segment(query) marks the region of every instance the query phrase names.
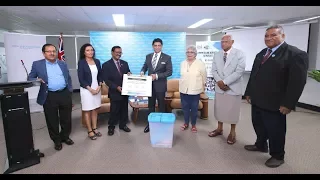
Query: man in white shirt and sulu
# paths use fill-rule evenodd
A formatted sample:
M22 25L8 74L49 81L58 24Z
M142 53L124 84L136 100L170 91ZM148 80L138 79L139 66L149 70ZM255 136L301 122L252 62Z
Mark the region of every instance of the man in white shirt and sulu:
M238 124L240 113L240 108L242 96L242 77L246 66L244 53L238 49L232 47L234 41L231 35L226 34L222 37L221 42L222 50L216 53L215 52L212 69L213 76L218 85L215 88L214 113L215 117L218 122L218 127L216 130L209 132L209 137L214 137L222 135L223 127L223 123L231 124L231 130L229 135L227 139L227 144L234 144L236 141L236 135L235 130L237 122Z

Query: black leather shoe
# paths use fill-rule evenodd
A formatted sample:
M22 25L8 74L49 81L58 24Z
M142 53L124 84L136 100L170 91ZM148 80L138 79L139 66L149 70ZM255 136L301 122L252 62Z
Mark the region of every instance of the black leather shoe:
M149 129L149 125L147 125L144 130L144 133L148 133L150 130Z
M42 158L45 156L44 153L39 152L38 155L41 159Z
M108 127L108 135L111 136L115 133L114 132L115 127Z
M59 143L55 143L55 147L54 148L59 151L62 149L62 145L59 141Z
M73 145L74 143L69 137L68 139L61 141L67 144L68 145Z
M126 126L125 126L121 128L118 128L126 132L131 132L131 129Z
M278 167L284 163L284 160L280 160L273 157L272 157L266 161L265 164L267 167L274 168Z
M267 148L263 149L259 149L256 145L245 145L244 148L249 151L259 151L264 153L268 153L268 149Z

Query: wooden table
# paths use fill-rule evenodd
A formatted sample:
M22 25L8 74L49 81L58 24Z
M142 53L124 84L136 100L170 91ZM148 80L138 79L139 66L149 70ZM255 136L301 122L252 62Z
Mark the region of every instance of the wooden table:
M135 123L137 121L138 117L139 109L144 108L148 108L148 104L138 104L135 102L133 102L129 101L130 106L133 108L133 122ZM156 111L158 111L158 106L156 103Z

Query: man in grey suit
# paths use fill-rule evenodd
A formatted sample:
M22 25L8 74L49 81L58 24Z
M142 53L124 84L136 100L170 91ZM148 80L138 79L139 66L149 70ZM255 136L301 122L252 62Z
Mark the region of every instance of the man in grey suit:
M165 99L164 101L166 90L167 92L167 78L172 75L172 65L171 56L168 55L162 52L161 52L163 44L162 40L159 38L157 38L153 40L152 44L154 51L154 52L147 55L143 66L141 70L141 75L144 75L146 71L148 71L148 75L153 77L152 78L152 97L148 97L148 103L149 113L154 112L155 112L156 99L158 101L158 105L160 113L161 112L165 112ZM149 123L144 130L145 133L149 132Z
M218 128L208 134L211 138L222 134L223 128L223 123L227 123L231 124L231 130L229 135L227 139L227 144L233 144L236 142L236 138L235 127L239 120L240 112L240 108L242 96L242 77L245 70L245 56L243 52L238 49L232 47L234 41L232 38L232 36L227 34L223 36L221 42L222 50L216 53L215 53L213 62L212 69L213 76L218 85L215 89L216 94L214 103L214 115L218 122Z

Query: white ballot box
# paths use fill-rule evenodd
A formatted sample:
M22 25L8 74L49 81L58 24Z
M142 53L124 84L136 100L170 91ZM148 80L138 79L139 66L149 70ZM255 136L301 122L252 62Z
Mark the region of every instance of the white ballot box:
M172 113L159 113L155 112L149 114L148 119L150 131L150 138L152 147L172 148L173 141L173 137L174 125L176 118L174 114Z
M123 76L122 93L120 94L124 95L133 96L138 96L151 97L152 95L152 77L150 76L131 75L124 74Z

